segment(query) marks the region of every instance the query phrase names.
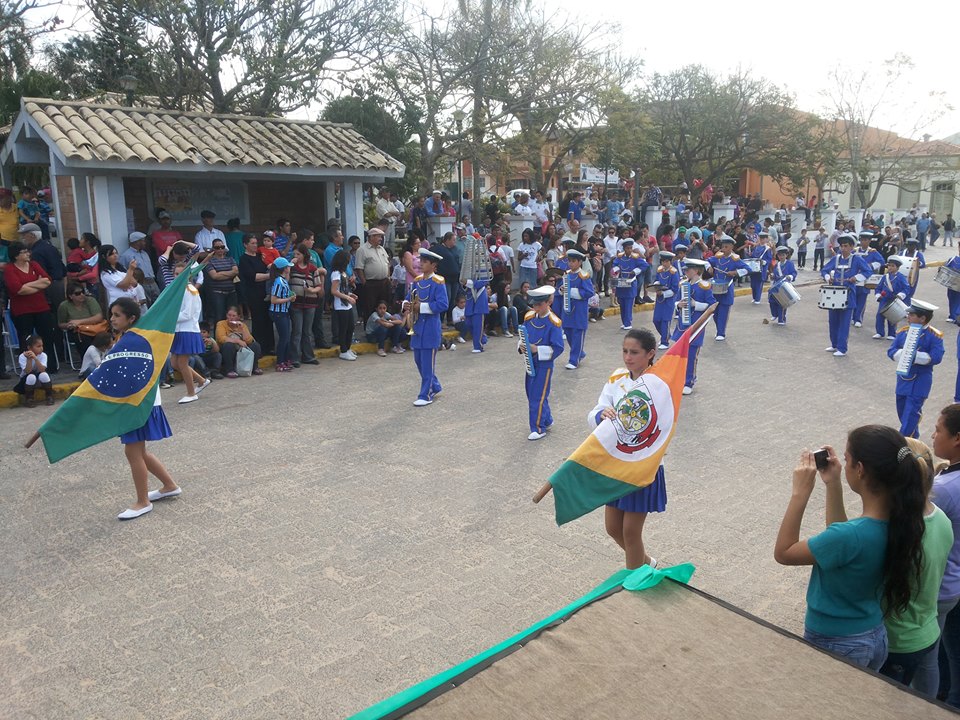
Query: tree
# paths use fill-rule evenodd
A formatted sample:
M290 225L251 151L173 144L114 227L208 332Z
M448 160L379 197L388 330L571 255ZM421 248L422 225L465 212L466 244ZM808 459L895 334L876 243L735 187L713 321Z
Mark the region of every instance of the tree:
M16 79L18 75L25 73L29 69L34 40L43 34L52 31L62 24L61 19L55 14L37 23L27 23L28 14L33 16L50 7L56 7L57 3L38 0L0 0L0 77L5 80Z
M945 93L939 92L918 96L907 76L913 65L909 57L899 53L884 62L882 73L878 74L869 70L855 71L839 68L831 72L825 95L832 104L835 136L844 148L837 159L839 173L850 183L851 201L859 202L859 208L873 207L884 184L902 187L905 182L917 182L932 169L929 163L917 160L917 150L922 141L918 138L942 113L951 109L945 101ZM883 112L894 106L908 106L910 111L900 116L905 119L908 115L906 137L877 127Z
M618 87L609 90L601 99L602 124L596 128L591 137L589 153L593 164L605 170L618 169L624 178L632 171L637 178L643 169L654 165L658 148L653 144L649 117L639 97L629 95Z
M321 83L330 79L333 65L356 67L365 64L392 13L392 0L175 0L132 0L127 6L146 27L150 52L162 60L158 86L164 106L179 107L198 100L215 112L240 112L258 115L280 114L301 108L318 98Z
M17 77L4 77L0 82L0 126L10 124L20 108L21 100L24 97L59 97L63 92L65 87L62 81L54 75L38 70L28 69Z
M782 182L803 174L819 120L796 110L792 97L765 80L752 77L749 72L740 70L725 78L717 77L702 66L688 66L666 75L654 74L645 88L645 103L655 140L662 149L656 168L662 172L678 172L692 189L698 179L706 186L751 168Z

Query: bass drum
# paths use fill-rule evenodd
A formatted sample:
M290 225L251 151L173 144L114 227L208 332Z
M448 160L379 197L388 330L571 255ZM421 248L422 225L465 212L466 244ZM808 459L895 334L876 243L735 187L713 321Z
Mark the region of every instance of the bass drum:
M892 300L880 307L880 313L887 321L895 325L907 318L908 311L908 307L899 297L894 297Z

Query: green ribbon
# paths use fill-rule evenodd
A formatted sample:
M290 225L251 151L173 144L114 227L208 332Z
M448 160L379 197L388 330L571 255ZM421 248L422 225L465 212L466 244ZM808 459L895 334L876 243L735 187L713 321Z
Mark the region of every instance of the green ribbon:
M695 571L695 566L691 563L683 563L678 565L662 568L652 568L648 565L644 565L632 571L623 581L623 586L626 590L635 591L640 591L654 587L660 583L665 577L683 584L687 584Z

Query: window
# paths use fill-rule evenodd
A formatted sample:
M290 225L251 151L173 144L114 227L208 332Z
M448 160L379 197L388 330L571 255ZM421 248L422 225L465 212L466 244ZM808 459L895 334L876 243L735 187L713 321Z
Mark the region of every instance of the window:
M898 197L897 208L902 209L910 209L915 204L919 203L920 189L920 181L909 181L900 183L900 187Z

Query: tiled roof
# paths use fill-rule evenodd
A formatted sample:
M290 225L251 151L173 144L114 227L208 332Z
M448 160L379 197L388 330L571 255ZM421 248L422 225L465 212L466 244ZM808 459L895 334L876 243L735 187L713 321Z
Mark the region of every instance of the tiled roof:
M403 165L362 137L351 125L319 121L198 113L31 98L23 98L22 108L68 160L120 163L175 164L198 166L231 166L342 169L394 174L403 171Z

